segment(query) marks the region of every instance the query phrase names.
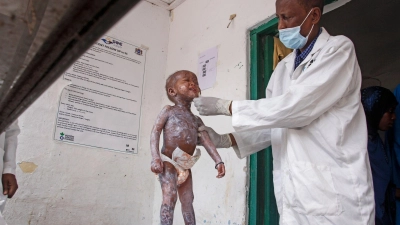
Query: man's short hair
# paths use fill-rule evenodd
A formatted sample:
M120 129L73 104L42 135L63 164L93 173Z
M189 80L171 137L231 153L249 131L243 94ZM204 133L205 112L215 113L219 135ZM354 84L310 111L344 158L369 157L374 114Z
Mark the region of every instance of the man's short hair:
M306 11L310 11L312 8L316 7L320 8L322 14L324 5L324 0L297 0L301 6L302 5L306 10Z

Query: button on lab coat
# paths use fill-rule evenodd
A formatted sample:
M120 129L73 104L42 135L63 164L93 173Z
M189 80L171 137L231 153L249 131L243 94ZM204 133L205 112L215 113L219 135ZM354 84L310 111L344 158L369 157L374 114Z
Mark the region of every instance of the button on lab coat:
M239 158L243 158L272 145L273 163L273 178L275 195L280 216L280 224L312 224L365 225L374 224L374 199L372 178L367 150L367 133L366 120L360 98L361 74L353 43L345 36L330 36L324 28L312 51L302 63L294 70L295 53L293 52L277 65L266 90L266 98L255 101L233 101L232 108L233 115L232 122L236 132L233 133L238 145L234 149Z

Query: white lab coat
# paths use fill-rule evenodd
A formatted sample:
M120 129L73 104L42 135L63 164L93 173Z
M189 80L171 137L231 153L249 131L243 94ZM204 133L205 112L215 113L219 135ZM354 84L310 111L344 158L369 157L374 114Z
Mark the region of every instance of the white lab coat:
M16 157L17 141L17 137L20 132L19 126L18 125L18 121L14 121L0 136L0 157L4 160L0 160L0 166L1 174L9 173L15 175L16 167ZM2 215L6 202L7 196L3 195L3 191L2 182L0 182L0 225L6 224Z
M232 101L232 123L236 131L234 135L238 145L234 149L240 159L261 150L272 144L274 189L279 213L281 225L293 224L306 225L326 224L345 225L374 225L374 198L372 178L367 150L367 133L366 120L360 98L361 74L353 43L345 36L330 36L324 28L312 51L302 63L294 70L295 53L292 53L279 63L272 76L266 91L266 99L254 101Z

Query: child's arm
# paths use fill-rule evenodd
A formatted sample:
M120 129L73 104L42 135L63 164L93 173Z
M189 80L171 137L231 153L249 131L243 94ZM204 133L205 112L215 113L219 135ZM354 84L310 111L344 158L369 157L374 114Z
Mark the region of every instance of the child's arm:
M215 145L212 142L207 132L208 131L200 131L201 135L199 135L200 143L203 145L210 156L214 161L216 165L216 170L217 168L218 172L217 178L222 178L225 174L225 167L219 154L216 149ZM204 124L200 118L198 116L198 123L199 127L202 126L204 126Z
M160 136L165 124L168 119L169 115L169 111L171 106L167 105L162 110L158 116L154 125L151 132L150 143L152 159L151 164L151 168L152 172L157 173L162 173L163 171L163 163L160 156L159 149L159 144Z

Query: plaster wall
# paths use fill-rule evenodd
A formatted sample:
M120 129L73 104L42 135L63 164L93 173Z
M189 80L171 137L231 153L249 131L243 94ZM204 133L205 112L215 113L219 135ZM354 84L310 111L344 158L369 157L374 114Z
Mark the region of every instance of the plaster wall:
M17 162L31 172L24 173L17 165L17 178L19 182L19 189L13 199L8 202L4 214L9 224L22 225L37 225L95 224L114 225L151 224L153 208L153 192L155 181L154 177L149 168L151 158L149 148L149 136L154 120L161 108L162 94L159 90L164 87L161 81L164 77L166 66L169 28L169 11L143 0L115 26L107 34L125 41L148 47L143 98L141 128L139 138L139 153L135 155L122 154L100 149L96 149L60 143L52 140L59 98L62 90L66 83L60 80L53 84L19 119L21 131L17 153Z

